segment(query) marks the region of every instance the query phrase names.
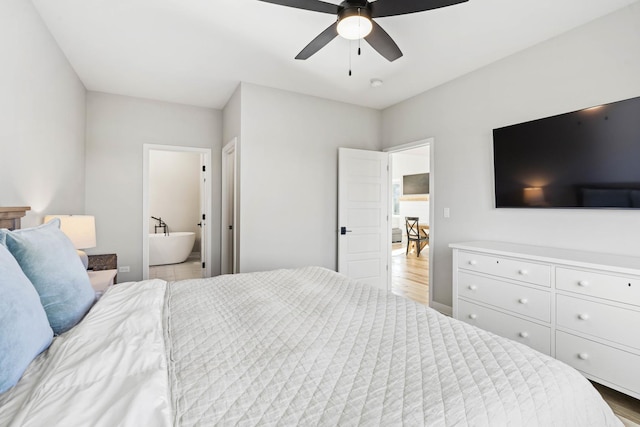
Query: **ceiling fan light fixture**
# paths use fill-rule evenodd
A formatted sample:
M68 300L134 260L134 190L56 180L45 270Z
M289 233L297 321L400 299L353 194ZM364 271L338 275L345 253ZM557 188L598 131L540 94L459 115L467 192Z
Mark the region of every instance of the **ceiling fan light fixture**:
M338 34L344 38L350 40L356 40L361 39L369 35L373 28L372 22L368 15L364 10L359 9L355 11L351 10L350 13L345 14L340 17L337 27Z

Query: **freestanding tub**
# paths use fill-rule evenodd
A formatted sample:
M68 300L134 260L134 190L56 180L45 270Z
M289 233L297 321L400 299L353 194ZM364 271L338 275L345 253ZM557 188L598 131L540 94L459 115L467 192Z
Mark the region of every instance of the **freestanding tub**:
M187 259L193 248L195 240L195 232L170 232L168 236L162 233L154 234L149 234L149 266L182 263Z

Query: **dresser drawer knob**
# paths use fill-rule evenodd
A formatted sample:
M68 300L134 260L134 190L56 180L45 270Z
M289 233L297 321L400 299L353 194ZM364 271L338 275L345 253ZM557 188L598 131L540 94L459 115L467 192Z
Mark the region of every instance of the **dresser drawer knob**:
M469 290L473 291L477 290L477 286L475 285L469 285L468 288Z
M586 287L589 286L589 282L585 280L580 280L578 283L578 285L582 287Z
M470 260L468 263L468 264L473 266L476 265L477 265L477 261L475 260Z
M469 320L470 319L474 320L477 319L477 315L475 314L469 314L468 318L469 316Z
M526 298L521 298L517 301L521 304L526 304L528 303L528 299Z
M528 275L528 271L525 269L520 269L518 272L518 274L524 276Z
M578 356L579 359L582 360L588 360L589 358L589 357L588 353L579 353Z
M578 315L578 319L583 320L587 320L589 319L589 315L585 313L583 313Z
M518 333L519 337L523 338L527 338L529 337L529 333L525 331Z

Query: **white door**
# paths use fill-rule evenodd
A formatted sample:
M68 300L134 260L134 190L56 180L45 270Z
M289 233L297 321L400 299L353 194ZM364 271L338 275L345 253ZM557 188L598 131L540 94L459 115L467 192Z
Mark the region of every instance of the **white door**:
M206 162L205 155L201 154L200 197L200 214L201 216L199 226L200 224L200 239L201 247L200 249L201 257L202 277L207 277L206 270L206 260L208 255L207 250L208 231L206 214L207 196L206 188L207 180Z
M237 187L236 177L237 161L237 151L238 147L237 140L235 138L223 148L222 165L222 194L221 243L221 274L232 274L237 272L236 251L237 228L236 223Z
M388 270L390 229L388 215L389 204L388 197L389 154L380 152L339 148L338 199L338 271L352 278L388 291Z

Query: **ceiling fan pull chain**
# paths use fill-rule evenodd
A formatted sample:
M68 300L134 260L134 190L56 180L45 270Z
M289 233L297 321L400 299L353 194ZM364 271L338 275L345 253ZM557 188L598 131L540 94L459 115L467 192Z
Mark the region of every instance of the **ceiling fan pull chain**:
M352 67L351 50L351 46L352 42L350 39L349 44L349 50L348 48L349 56L349 68L348 75L351 76L352 76Z
M361 38L359 38L358 41L358 56L362 55L361 54ZM359 33L362 34L360 27L361 27L361 20L358 20ZM359 8L358 9L358 14L359 18L361 15L360 11L362 10Z

